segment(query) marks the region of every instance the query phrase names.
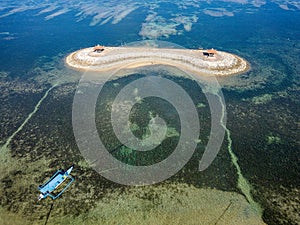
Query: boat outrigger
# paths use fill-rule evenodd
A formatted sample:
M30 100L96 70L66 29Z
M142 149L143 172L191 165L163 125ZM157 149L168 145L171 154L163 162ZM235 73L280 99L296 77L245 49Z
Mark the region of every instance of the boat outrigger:
M50 196L53 200L57 198L73 183L74 179L70 174L73 168L73 166L72 166L66 171L62 170L58 170L45 184L39 186L38 188L41 193L38 198L38 200L40 200ZM59 191L58 190L58 187L67 180L69 180L63 188ZM54 194L54 191L57 191L59 192L57 193L58 194Z

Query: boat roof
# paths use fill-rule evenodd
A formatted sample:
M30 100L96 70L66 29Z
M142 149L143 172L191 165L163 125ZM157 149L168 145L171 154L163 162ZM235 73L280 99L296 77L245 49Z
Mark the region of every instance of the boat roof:
M40 192L44 193L49 192L49 193L55 190L55 189L69 176L64 173L66 172L61 171L57 171L46 183L39 188Z

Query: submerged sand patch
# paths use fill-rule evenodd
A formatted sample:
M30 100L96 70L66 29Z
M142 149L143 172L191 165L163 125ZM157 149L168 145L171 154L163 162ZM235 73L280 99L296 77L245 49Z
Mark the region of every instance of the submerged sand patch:
M180 225L185 224L195 224L199 225L216 224L220 225L223 224L249 224L253 225L260 224L265 224L252 208L242 195L232 192L228 192L212 189L201 189L185 184L166 184L157 186L137 187L130 188L126 192L114 191L114 193L109 194L103 199L88 213L75 218L64 218L64 224L127 224L133 225L142 224L158 224L163 225L176 224ZM60 221L53 217L49 219L49 224L58 224Z

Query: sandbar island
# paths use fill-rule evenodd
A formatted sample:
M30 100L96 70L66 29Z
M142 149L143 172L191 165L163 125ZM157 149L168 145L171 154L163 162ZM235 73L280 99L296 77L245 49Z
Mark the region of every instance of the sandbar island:
M66 57L66 64L71 68L82 71L104 71L122 68L132 68L158 64L174 66L185 71L190 71L205 76L226 76L243 73L249 70L249 64L245 59L233 54L213 49L206 50L200 49L182 49L164 48L140 47L109 47L97 45L97 46L92 47L79 50L72 53Z

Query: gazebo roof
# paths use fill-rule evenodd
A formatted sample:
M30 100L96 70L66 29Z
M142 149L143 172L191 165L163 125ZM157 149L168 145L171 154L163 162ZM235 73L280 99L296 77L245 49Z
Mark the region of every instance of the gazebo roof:
M99 50L104 49L104 46L102 46L98 45L94 47L94 50Z
M218 52L214 49L210 49L206 51L208 52L206 53L215 54Z

